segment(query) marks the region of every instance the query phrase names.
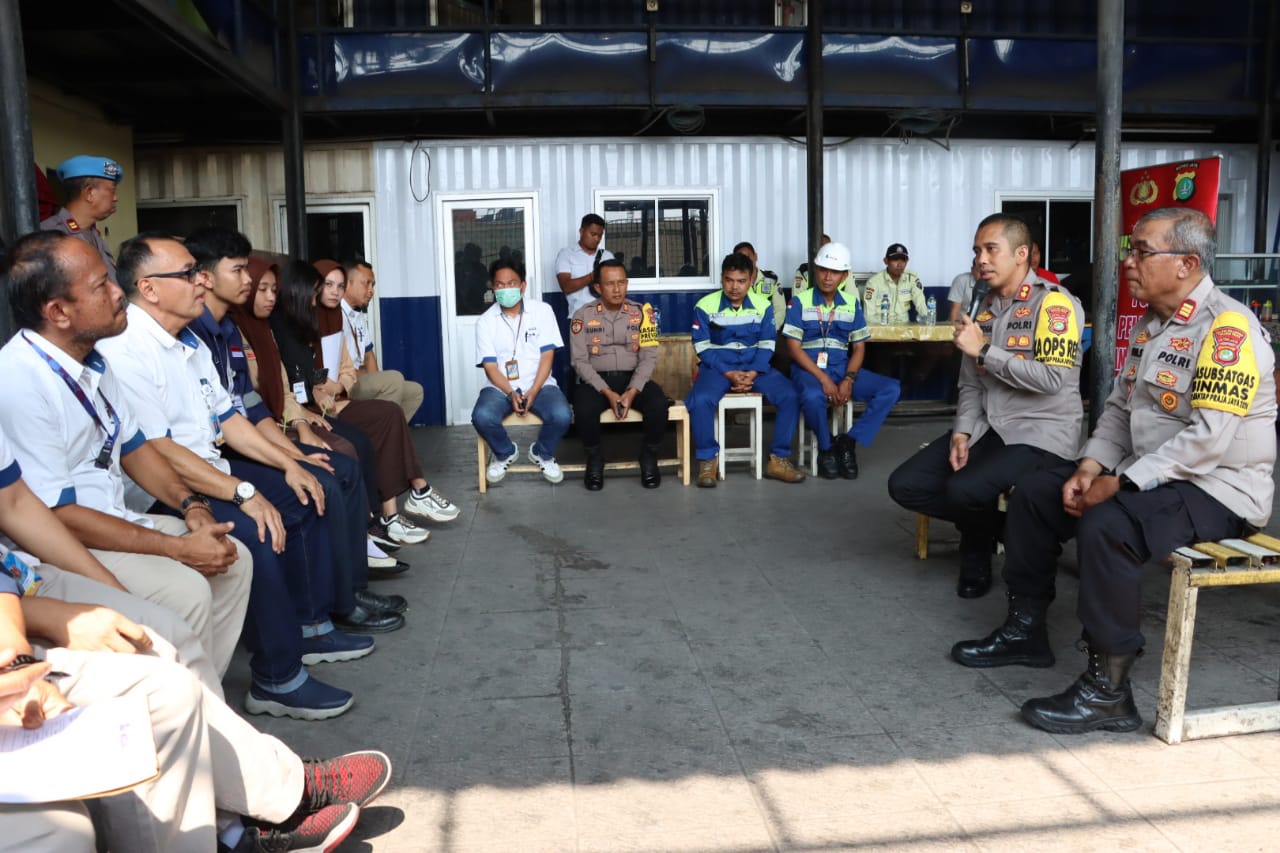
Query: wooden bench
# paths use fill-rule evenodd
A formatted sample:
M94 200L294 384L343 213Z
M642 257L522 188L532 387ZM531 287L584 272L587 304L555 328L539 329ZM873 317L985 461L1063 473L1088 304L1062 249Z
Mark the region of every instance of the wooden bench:
M1155 735L1168 744L1197 739L1280 729L1280 700L1186 711L1186 703L1190 660L1199 592L1200 588L1280 583L1280 539L1256 533L1245 540L1231 539L1179 549L1168 557L1173 569L1170 588L1165 639L1159 688Z
M678 468L682 484L688 486L691 478L691 444L688 412L683 403L671 403L667 420L676 422L676 456L659 458L659 465L674 465ZM477 435L478 484L480 493L487 493L487 467L488 447L483 438ZM517 426L540 427L542 420L532 413L521 415L513 413L503 419L504 426ZM632 423L642 423L642 414L632 408L621 422L609 410L601 414L601 424ZM607 471L639 470L638 460L607 462L605 467ZM507 473L528 473L539 472L540 468L535 464L518 461L507 467ZM582 463L570 463L560 465L563 472L584 472L586 466Z

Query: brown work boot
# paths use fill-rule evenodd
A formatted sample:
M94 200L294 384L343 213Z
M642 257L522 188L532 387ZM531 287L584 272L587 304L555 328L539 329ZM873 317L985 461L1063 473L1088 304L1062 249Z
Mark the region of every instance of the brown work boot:
M806 475L791 462L789 458L782 458L770 453L765 472L765 477L791 483L796 483L804 481Z
M698 460L698 473L696 483L697 487L709 488L713 488L717 486L718 472L718 456L707 460Z

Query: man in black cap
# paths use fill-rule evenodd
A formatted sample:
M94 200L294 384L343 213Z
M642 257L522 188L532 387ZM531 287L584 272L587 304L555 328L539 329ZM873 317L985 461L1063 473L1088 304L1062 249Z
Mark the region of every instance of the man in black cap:
M887 269L869 278L863 293L864 310L870 324L885 324L884 309L887 296L888 312L887 324L902 325L910 323L909 308L914 304L918 318L923 318L927 310L927 298L917 274L905 268L910 257L907 248L902 243L893 243L887 248L884 260Z
M65 205L54 215L40 222L40 230L57 230L82 239L96 250L106 265L110 279L115 281L116 269L114 258L97 226L117 211L117 186L123 175L123 170L117 162L109 158L90 155L79 155L68 159L59 164L56 171L65 193Z

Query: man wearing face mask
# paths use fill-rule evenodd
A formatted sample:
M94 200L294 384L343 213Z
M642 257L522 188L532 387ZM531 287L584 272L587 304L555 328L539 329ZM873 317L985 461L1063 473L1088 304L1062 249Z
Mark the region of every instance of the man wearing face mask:
M528 456L550 483L561 483L564 475L554 457L554 450L570 425L571 413L568 401L551 374L555 350L564 346L552 307L540 301L525 298L526 282L522 263L501 258L490 267L490 279L496 302L476 322L476 363L484 372L489 384L482 389L472 413L472 423L491 448L491 461L486 472L489 483L502 481L508 467L516 461L518 449L501 422L508 414L531 412L543 421L537 441L530 446Z

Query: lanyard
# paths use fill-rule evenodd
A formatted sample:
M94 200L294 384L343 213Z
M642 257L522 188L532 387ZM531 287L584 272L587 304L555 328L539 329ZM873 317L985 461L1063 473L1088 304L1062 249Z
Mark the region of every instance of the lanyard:
M104 401L108 415L112 422L112 429L108 429L99 416L95 408L82 387L56 361L22 333L22 338L43 358L46 363L64 382L72 392L82 407L107 437L94 462L95 466L100 469L107 469L110 465L113 448L118 438L121 427L121 421L110 402L99 389L98 393Z
M817 313L820 338L826 340L828 332L834 320L836 306L833 297L833 302L830 308L830 312L825 326L823 325L822 316L822 303L815 299L815 308Z
M522 305L518 322L513 334L513 348L512 361L517 361L518 347L519 338L522 327L524 310ZM509 320L507 322L507 315L504 313L501 315L505 324L510 328Z

